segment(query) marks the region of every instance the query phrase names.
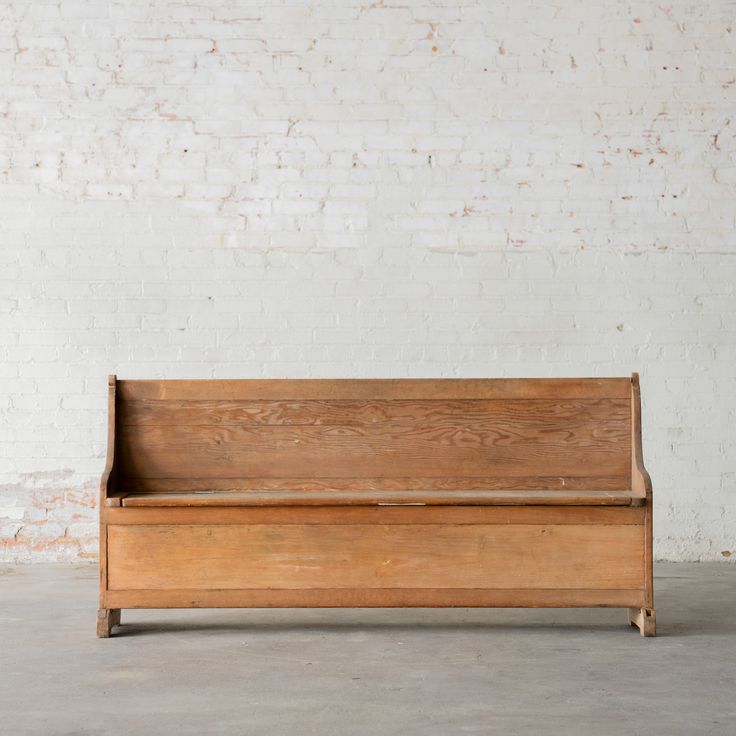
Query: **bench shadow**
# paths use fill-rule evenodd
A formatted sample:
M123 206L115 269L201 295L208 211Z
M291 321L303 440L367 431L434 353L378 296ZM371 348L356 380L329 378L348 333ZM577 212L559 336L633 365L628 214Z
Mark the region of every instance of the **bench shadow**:
M624 611L620 623L568 621L549 623L537 621L478 621L441 620L426 621L414 620L394 621L390 620L354 621L329 620L317 622L307 619L295 619L291 621L189 621L159 621L123 623L113 629L112 637L159 635L175 633L205 632L214 633L264 634L304 632L342 634L389 632L405 633L420 632L444 633L474 631L534 634L554 634L561 635L622 632L639 637L639 631L628 625Z
M638 630L628 625L624 617L620 623L572 622L557 623L469 622L331 622L315 623L311 621L275 622L174 622L160 621L125 623L115 627L112 634L113 638L195 632L255 634L262 633L313 632L350 634L376 632L406 632L420 631L443 633L469 631L503 632L507 633L572 635L621 632L639 637ZM708 611L704 609L694 616L695 620L682 618L676 611L662 619L658 615L656 639L701 636L736 636L736 624L720 618L707 619Z

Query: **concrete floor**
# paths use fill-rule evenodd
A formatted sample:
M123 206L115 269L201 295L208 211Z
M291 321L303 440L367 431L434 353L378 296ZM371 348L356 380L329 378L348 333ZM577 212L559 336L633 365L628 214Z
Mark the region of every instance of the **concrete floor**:
M104 641L95 638L96 568L90 567L46 566L0 567L0 734L59 736L227 734L267 735L416 736L467 734L663 735L736 735L736 566L729 564L670 564L657 566L655 583L659 637L647 640L628 627L624 610L484 610L472 609L123 611L123 626L116 637Z

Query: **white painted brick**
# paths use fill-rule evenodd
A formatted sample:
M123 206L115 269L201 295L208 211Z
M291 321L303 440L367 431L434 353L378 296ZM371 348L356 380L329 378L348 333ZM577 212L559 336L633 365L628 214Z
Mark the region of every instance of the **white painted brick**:
M655 481L656 556L673 559L716 559L734 543L723 520L734 513L736 359L736 229L732 83L735 64L730 3L677 0L664 11L656 3L558 4L429 0L401 5L346 3L96 3L74 0L53 4L8 0L0 25L0 358L0 540L19 538L6 554L15 559L70 559L95 549L95 485L103 463L106 373L131 377L572 375L643 374L645 456Z

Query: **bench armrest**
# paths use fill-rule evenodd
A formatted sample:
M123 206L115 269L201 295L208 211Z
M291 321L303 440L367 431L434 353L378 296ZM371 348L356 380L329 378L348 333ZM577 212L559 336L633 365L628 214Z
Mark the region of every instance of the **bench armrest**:
M106 458L105 466L101 477L100 486L100 506L109 505L108 501L114 491L115 481L115 417L116 395L116 376L113 374L108 377L108 428ZM114 505L119 505L118 499Z
M649 498L652 494L652 485L651 478L644 465L643 459L641 417L641 399L638 373L632 373L632 380L632 490L645 497Z

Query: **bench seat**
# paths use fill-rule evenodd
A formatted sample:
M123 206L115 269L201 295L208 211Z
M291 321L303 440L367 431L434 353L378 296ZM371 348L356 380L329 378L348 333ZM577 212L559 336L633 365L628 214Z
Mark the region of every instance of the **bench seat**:
M363 491L250 490L246 491L219 490L215 491L203 491L144 493L123 494L120 498L120 504L125 507L292 506L352 506L407 505L521 506L532 505L559 506L630 506L643 505L645 498L624 490L610 491L511 490L451 490Z

